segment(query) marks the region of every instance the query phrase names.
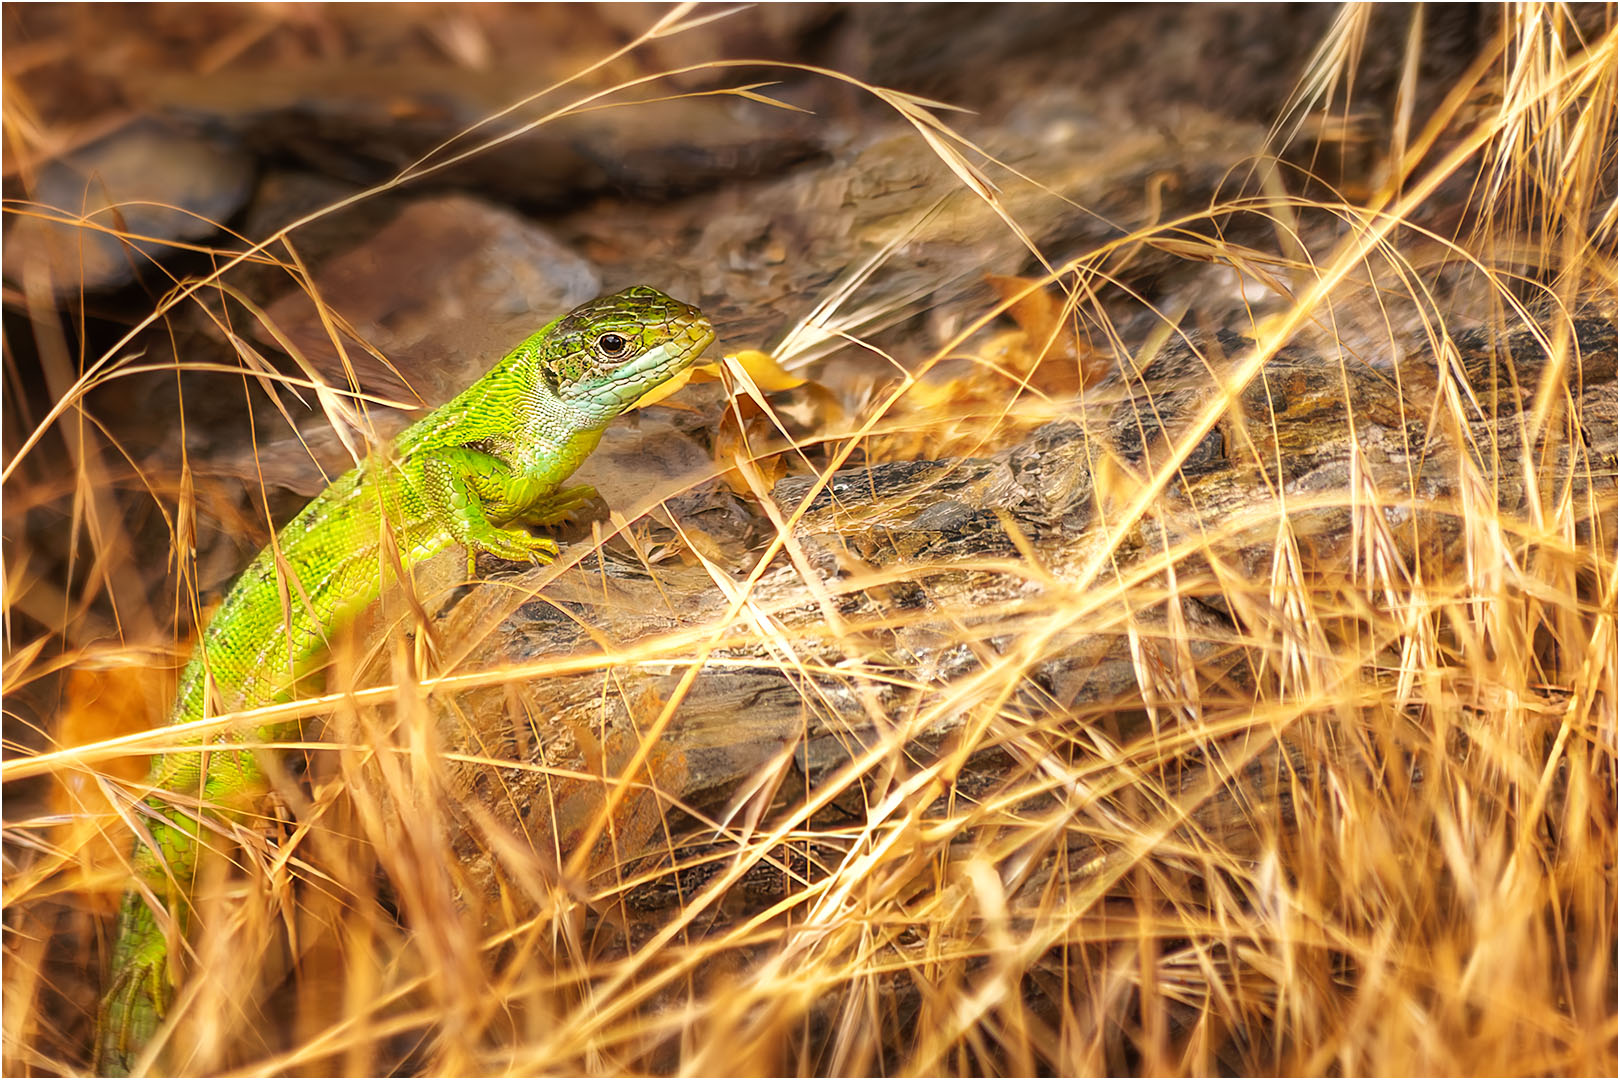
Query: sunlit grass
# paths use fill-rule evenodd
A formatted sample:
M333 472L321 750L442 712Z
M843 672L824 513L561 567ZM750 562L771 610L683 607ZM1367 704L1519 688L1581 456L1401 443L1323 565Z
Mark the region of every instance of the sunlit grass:
M808 440L829 474L846 462L993 454L1044 422L1109 400L1097 366L1206 329L1198 311L1157 310L1159 330L1127 341L1121 322L1153 305L1118 288L1129 259L1147 247L1221 269L1272 302L1233 329L1254 340L1202 413L1139 473L1096 476L1101 523L1054 564L1032 554L974 565L1021 582L1002 607L796 624L762 595L768 575L808 565L794 533L810 504L771 506L777 531L733 573L712 564L715 618L615 647L489 671L473 636L440 655L382 634L369 655L339 654L325 695L255 716L329 716L326 737L292 749L310 760L309 784L277 783L292 833L272 848L251 819L222 844L248 873L207 872L171 1042L178 1071L500 1073L1612 1073L1615 1069L1615 464L1571 440L1572 401L1559 367L1527 396L1520 428L1545 442L1506 470L1530 492L1523 510L1501 510L1493 446L1458 454L1456 496L1363 487L1255 503L1174 543L1154 523L1180 466L1268 358L1295 341L1342 342L1346 364L1382 365L1416 340L1444 359L1449 338L1473 324L1538 328L1558 364L1570 365L1574 313L1615 314L1615 27L1580 48L1562 8L1515 5L1504 33L1431 119L1399 101L1380 183L1306 197L1304 133L1340 120L1367 8L1347 8L1276 127L1269 156L1233 167L1257 179L1218 206L1183 209L1026 282L1003 283L997 305L954 312L963 330L925 365L859 401ZM77 681L38 755L7 746L5 1063L9 1074L81 1069L108 929L85 918L117 902L127 841L108 793L140 788L126 755L176 746L173 729L112 741L130 710L91 715L97 691L163 711L150 648L193 598L156 610L145 600L157 570L134 567L106 463L124 459L80 405L97 385L154 363L134 343L183 303L207 310L267 393L316 389L313 368L292 380L255 354L225 313L237 263L253 258L302 280L298 222L175 288L123 342L80 365L36 289L22 298L60 382L53 409L6 439L6 686L11 693L66 666ZM726 809L685 805L665 732L695 680L742 654L791 674L830 674L864 693L904 685L915 708L873 725L848 760L810 786L777 756ZM625 701L644 741L568 766L511 761L597 808L569 849L501 829L454 769L489 762L483 747L444 747L434 708L477 688L598 678L604 699L620 694L617 673L657 667L683 676L668 699ZM1125 699L1056 704L1033 689L1037 668L1085 640L1125 642L1136 684ZM926 104L873 87L1008 229L1030 242L992 186L1023 181L996 172ZM97 557L84 596L38 578L20 511L33 505L74 514ZM925 620L975 661L949 679L897 665L878 643ZM799 342L862 334L864 277L806 301ZM1438 445L1464 442L1476 404L1447 383L1419 424ZM1354 522L1349 553L1329 566L1312 560L1305 521L1337 509ZM805 595L929 581L948 567L862 567ZM183 542L198 494L186 478L141 477ZM320 385L319 402L360 452L368 434L363 397ZM1426 225L1436 190L1468 177L1468 229L1444 235ZM467 870L457 831L497 847L498 889ZM1227 636L1186 623L1184 598L1219 601L1232 618ZM1217 225L1245 215L1268 223L1275 247L1226 241ZM737 443L736 483L764 496L769 466ZM398 181L490 146L477 129ZM966 794L962 774L994 753L995 783ZM113 608L130 647L84 629ZM1449 543L1415 535L1415 514L1456 528ZM76 971L48 955L63 934L84 950ZM680 900L642 917L637 897L662 886ZM741 899L765 869L780 886L770 902ZM1264 470L1277 451L1250 445L1225 451ZM686 11L651 33L703 33ZM1269 554L1259 574L1241 562L1260 536ZM41 142L8 109L8 140ZM919 736L951 731L938 753L919 752ZM591 93L533 123L606 101ZM243 723L230 716L187 729L194 736ZM514 587L495 615L529 598ZM619 93L660 93L652 78Z

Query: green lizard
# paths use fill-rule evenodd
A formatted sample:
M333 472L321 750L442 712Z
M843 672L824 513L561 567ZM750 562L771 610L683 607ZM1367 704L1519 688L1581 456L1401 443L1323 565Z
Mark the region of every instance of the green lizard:
M466 547L470 574L479 551L514 561L548 562L558 553L554 541L527 533L524 524L554 524L596 494L590 487L562 485L598 444L607 425L648 392L690 366L714 338L710 322L696 309L643 286L589 302L543 327L454 399L403 431L389 446L339 478L304 508L249 565L216 611L180 681L171 723L289 700L298 679L313 669L332 633L375 600L393 567L410 568L455 544ZM264 783L255 751L222 749L154 757L133 863L134 882L123 898L96 1038L96 1067L107 1075L127 1073L157 1029L170 998L169 936L186 930L189 886L209 830L190 807L200 804L228 814L245 810ZM250 733L255 741L273 742L292 733L281 725Z

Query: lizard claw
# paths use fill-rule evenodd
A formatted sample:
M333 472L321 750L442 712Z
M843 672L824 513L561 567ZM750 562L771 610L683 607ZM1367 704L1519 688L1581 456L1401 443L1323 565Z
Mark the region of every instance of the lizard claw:
M485 535L472 538L467 545L469 578L475 576L477 554L483 552L511 562L529 562L536 566L544 566L554 560L559 551L556 542L548 537L537 537L520 528L512 527L493 528Z
M534 538L534 546L530 547L527 553L527 558L537 567L548 565L558 556L559 548L553 539L543 538Z
M100 1075L128 1075L143 1047L151 1040L168 1009L170 995L167 974L167 942L140 894L127 893L120 919L120 937L114 960L111 985L105 995L97 1022L94 1052L94 1069Z
M528 523L541 526L563 523L574 520L586 506L599 497L597 490L591 485L576 485L561 490L529 507L523 516Z

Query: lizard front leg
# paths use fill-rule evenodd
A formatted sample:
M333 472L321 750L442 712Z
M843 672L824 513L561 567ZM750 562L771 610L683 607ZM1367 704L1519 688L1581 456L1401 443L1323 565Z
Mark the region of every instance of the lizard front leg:
M473 575L477 553L486 552L511 561L529 561L541 566L553 561L559 550L552 539L534 536L521 526L493 523L489 509L534 502L516 497L522 486L507 465L491 455L470 448L454 447L434 450L420 461L421 488L436 523L456 542L467 547L469 576ZM570 501L567 510L578 504Z

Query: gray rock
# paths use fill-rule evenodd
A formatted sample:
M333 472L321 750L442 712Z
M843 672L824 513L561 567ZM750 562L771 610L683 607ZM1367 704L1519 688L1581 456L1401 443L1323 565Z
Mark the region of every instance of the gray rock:
M333 386L348 387L352 376L366 392L422 406L414 412L367 408L377 434L385 438L456 394L543 324L604 291L597 268L527 218L469 195L444 195L414 201L374 234L312 268L314 291L339 327L343 322L388 361L383 363L342 330L343 358L308 293L298 288L266 307L267 325L255 322L247 332L264 345L292 347ZM271 439L258 432L255 444L236 452L214 451L212 471L311 495L353 461L326 419L312 414L302 430ZM311 457L327 471L312 467Z
M101 291L128 284L150 260L162 261L174 252L172 242L198 241L210 236L243 205L252 187L251 159L233 148L193 136L153 120L140 120L44 167L35 180L33 198L48 218L85 219L85 226L19 214L5 236L3 271L7 280L21 284L25 273L48 272L53 293L70 296L80 290Z
M524 216L472 196L452 194L414 201L374 235L313 269L315 289L323 304L346 320L366 342L389 358L404 382L348 340L344 347L363 385L376 392L419 396L432 404L447 399L544 323L603 291L596 268ZM344 367L310 297L295 290L269 305L267 317L318 369L339 384L346 378ZM276 343L266 327L257 326L253 335L268 344Z

